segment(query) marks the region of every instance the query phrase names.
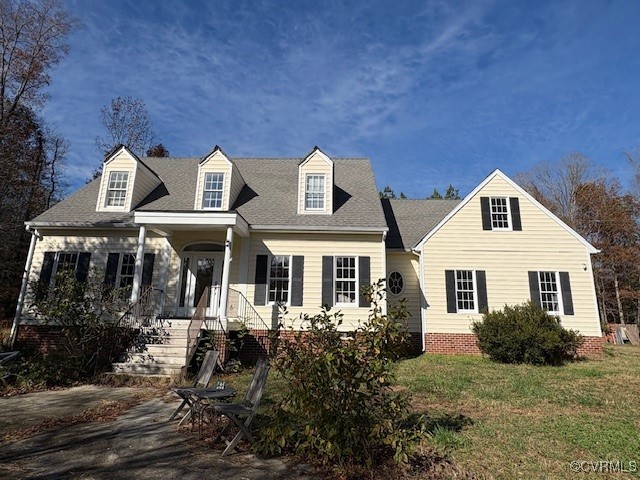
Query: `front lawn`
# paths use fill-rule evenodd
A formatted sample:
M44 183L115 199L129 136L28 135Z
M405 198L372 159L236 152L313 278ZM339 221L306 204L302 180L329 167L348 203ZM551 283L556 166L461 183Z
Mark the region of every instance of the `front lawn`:
M542 367L496 364L482 357L425 355L399 363L397 371L397 384L413 393L413 409L427 414L434 431L434 443L441 448L461 467L487 477L496 479L537 478L575 479L596 476L600 478L640 478L640 348L631 346L617 347L608 346L604 355L561 367ZM618 467L633 471L636 465L636 473L597 474L580 472L592 468L614 471ZM602 461L615 462L610 464L595 464Z

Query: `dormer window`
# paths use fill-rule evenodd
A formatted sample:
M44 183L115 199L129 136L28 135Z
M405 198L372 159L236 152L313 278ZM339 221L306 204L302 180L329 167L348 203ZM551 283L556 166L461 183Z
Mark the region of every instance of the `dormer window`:
M207 172L205 174L202 209L218 209L222 208L223 197L224 177L224 173L215 173Z
M126 197L129 174L128 172L114 171L109 174L109 180L106 203L106 207L121 207L125 206Z
M325 175L321 174L307 174L305 181L305 210L325 210Z

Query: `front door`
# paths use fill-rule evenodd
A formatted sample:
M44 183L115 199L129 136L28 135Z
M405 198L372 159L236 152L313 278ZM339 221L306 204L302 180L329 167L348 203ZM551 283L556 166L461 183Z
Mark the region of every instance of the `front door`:
M191 317L194 313L197 306L206 288L211 286L211 294L205 315L209 317L214 317L218 315L218 311L220 296L220 287L222 275L223 255L219 253L205 252L183 253L180 286L180 291L178 301L178 309L177 314L180 316Z

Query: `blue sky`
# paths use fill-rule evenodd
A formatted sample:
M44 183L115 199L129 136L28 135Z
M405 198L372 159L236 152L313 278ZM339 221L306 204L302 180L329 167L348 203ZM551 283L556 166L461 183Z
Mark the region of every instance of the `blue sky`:
M71 191L80 186L101 161L93 140L103 133L98 111L118 95L144 99L160 139L174 156L202 156L218 144L231 156L303 156L316 144L331 156L363 156L371 158L380 189L388 184L412 197L425 197L437 186L442 192L450 182L465 194L497 167L512 177L541 161L556 161L569 152L580 151L626 183L632 172L621 152L640 149L640 2L633 0L609 1L576 0L560 1L348 1L254 1L64 0L64 4L84 25L70 38L70 54L54 71L44 116L71 144L67 170Z

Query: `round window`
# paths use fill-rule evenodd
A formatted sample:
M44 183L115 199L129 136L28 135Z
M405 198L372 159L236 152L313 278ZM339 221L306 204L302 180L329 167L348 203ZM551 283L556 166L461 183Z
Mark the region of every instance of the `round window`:
M401 273L397 271L394 271L389 274L387 285L389 291L394 295L399 295L403 292L404 288L404 279Z

